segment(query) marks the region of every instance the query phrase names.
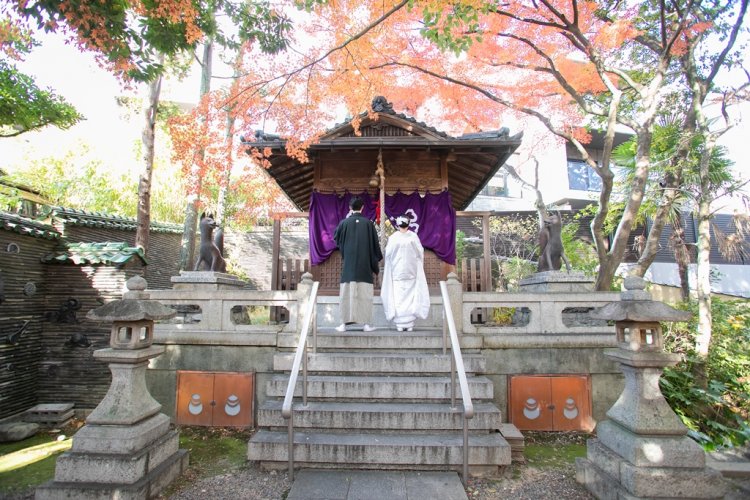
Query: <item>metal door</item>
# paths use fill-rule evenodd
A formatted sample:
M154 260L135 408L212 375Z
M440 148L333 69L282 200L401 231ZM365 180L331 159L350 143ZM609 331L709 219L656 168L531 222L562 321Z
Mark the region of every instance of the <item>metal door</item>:
M551 431L591 431L593 427L590 401L589 380L587 376L548 376L511 376L509 387L510 420L520 430Z
M553 421L551 407L551 390L549 377L527 376L513 376L510 384L511 416L511 422L520 430L551 430Z
M253 427L254 373L216 373L214 387L214 399L216 404L214 408L213 426L238 427Z
M179 425L193 425L210 426L212 422L214 385L214 373L178 371L177 388L178 386L176 420Z

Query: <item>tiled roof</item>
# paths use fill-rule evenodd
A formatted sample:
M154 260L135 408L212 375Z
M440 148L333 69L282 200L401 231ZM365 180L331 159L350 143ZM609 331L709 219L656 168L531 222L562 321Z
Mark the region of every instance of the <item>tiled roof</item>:
M67 250L54 252L46 255L41 260L46 263L64 263L71 262L77 265L88 264L96 264L117 265L125 263L133 257L138 255L145 265L146 261L142 248L130 247L125 242L102 242L98 243L70 243L66 244Z
M67 224L101 228L109 228L125 230L135 230L137 227L137 219L128 217L121 217L105 213L95 212L90 212L60 207L53 207L51 214L52 219L61 221ZM165 233L183 233L183 226L179 224L154 222L150 222L150 231Z
M0 228L10 231L29 236L51 240L59 239L61 235L54 227L29 219L13 214L4 212L0 212Z

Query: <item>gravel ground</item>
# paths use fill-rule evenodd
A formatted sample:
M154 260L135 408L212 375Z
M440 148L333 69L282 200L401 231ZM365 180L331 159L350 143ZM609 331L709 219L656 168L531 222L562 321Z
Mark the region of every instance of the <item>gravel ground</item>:
M574 467L539 468L526 465L513 465L504 471L500 476L491 478L471 478L467 490L467 495L470 500L497 500L502 499L527 500L587 500L592 498L584 488L576 483ZM256 466L250 466L229 473L202 479L190 484L184 483L181 489L167 497L161 497L171 500L204 500L208 498L215 500L282 500L291 488L287 472L278 471L263 472Z

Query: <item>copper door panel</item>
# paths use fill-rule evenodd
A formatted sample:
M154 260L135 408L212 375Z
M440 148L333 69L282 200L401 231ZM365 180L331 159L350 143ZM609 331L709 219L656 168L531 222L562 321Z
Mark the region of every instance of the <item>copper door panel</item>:
M550 396L550 377L526 376L511 377L510 397L511 401L511 422L520 430L552 430L552 412L549 407L551 405Z
M558 431L589 430L590 422L590 415L587 377L581 377L569 376L567 377L551 377L551 389L553 410L553 430Z
M215 373L214 398L215 402L213 424L215 426L240 427L253 427L254 373L233 374L227 373Z
M184 425L195 425L210 426L212 422L212 406L214 387L214 376L212 373L192 372L185 372L179 371L178 376L177 418L177 424Z

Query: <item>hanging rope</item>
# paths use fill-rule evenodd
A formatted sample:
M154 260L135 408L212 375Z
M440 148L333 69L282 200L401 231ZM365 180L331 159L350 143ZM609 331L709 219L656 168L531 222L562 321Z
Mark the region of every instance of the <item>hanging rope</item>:
M380 217L380 242L381 250L385 248L386 241L385 224L386 217L385 210L385 175L384 166L382 158L382 149L379 148L378 159L375 174L379 179L379 184L380 190L379 195Z

